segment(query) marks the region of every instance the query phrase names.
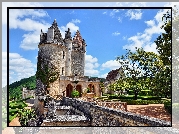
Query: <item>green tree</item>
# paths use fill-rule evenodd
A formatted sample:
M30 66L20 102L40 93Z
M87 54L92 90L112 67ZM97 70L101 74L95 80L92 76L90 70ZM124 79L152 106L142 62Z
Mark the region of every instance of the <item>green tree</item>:
M142 49L144 48L136 48L136 52L131 52L129 49L125 56L121 56L116 59L122 64L123 70L126 70L126 77L128 77L128 81L130 84L130 89L134 91L135 95L135 99L137 99L137 96L140 91L147 85L153 90L156 95L158 95L168 97L171 95L171 21L166 19L170 17L169 12L167 16L166 14L163 18L165 18L166 22L166 23L161 27L164 28L165 32L160 35L155 42L157 46L157 50L160 54L158 55L152 52L147 52ZM128 60L129 64L127 65L123 64L125 63L123 62ZM149 79L150 77L150 81L148 81Z
M155 42L157 46L157 50L159 53L160 58L162 61L163 65L162 69L157 72L159 73L156 73L156 79L160 80L160 82L156 81L156 83L158 86L159 89L160 87L161 96L170 97L171 97L171 69L172 61L171 63L172 55L172 33L171 20L171 16L170 12L165 13L162 19L166 22L162 26L161 28L163 28L165 32L160 35Z

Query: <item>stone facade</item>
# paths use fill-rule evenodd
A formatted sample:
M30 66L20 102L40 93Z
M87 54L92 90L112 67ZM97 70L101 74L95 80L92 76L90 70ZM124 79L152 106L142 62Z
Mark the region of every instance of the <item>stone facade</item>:
M23 88L22 91L22 98L24 99L30 97L34 97L35 99L35 94L34 90L28 90L27 88Z
M64 96L71 97L71 94L72 90L76 89L80 92L80 96L82 96L85 91L87 87L93 87L94 89L93 91L97 97L101 95L101 93L99 85L100 79L91 81L86 77L84 76L85 60L86 46L87 46L78 29L73 39L71 36L70 28L66 31L65 38L62 38L62 36L58 27L56 20L55 19L52 25L48 30L45 34L41 29L40 40L38 47L39 49L38 54L37 69L38 72L39 68L39 67L43 69L43 65L53 65L56 69L56 71L60 74L58 79L54 82L50 84L50 88L49 93L52 96L57 96L59 95ZM38 79L37 80L37 86L36 92L41 92L44 88L44 86L42 82ZM42 66L38 66L38 62L42 61Z

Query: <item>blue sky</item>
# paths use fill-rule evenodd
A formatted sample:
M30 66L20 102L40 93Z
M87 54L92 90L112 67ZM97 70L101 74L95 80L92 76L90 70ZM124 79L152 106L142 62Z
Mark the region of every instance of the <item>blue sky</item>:
M87 45L85 73L84 75L101 77L105 78L108 72L112 70L121 67L119 63L115 61L116 57L125 54L126 50L124 49L129 49L133 51L135 47L143 47L147 51L151 51L156 52L156 48L154 41L163 31L160 27L163 23L161 19L162 15L166 12L166 10L154 9L115 9L115 6L114 9L45 9L41 10L31 9L26 10L18 9L14 9L10 10L9 19L10 24L9 25L9 39L10 43L9 50L10 63L9 68L9 74L10 72L9 81L11 83L20 80L20 79L29 77L35 74L36 70L37 57L38 49L38 45L40 38L40 32L41 28L45 33L56 18L56 20L63 37L68 26L71 30L73 36L78 29L85 40ZM27 3L22 6L28 5L33 6L46 6L46 3ZM3 26L2 31L5 30L6 22L3 22ZM3 47L3 56L7 50L6 47ZM75 6L75 4L71 4L71 6ZM118 2L113 4L119 4Z

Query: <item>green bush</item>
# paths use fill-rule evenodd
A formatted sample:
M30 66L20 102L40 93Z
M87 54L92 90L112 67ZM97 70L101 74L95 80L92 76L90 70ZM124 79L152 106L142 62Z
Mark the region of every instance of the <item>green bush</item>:
M165 101L164 103L164 107L166 111L168 111L171 115L172 111L172 106L171 101Z
M28 121L32 119L35 119L36 117L35 110L33 109L21 109L23 110L19 110L19 116L18 114L19 118L19 119L21 126L27 126L28 125Z
M75 90L74 89L71 93L71 95L74 99L74 97L79 97L79 91Z
M15 118L16 118L18 114L17 113L13 115L9 115L9 122L10 122Z
M155 96L140 96L142 100L160 100L162 98Z
M23 101L19 101L17 102L10 102L9 104L9 108L14 109L18 108L19 109L24 109L22 108L29 106Z
M120 101L125 102L127 102L127 105L142 105L155 104L165 104L163 103L167 101L163 100L143 100L139 99L135 100L127 99L120 99Z
M139 93L140 96L147 96L148 94L148 96L151 95L152 95L152 90L144 89L146 90L141 90Z
M134 95L121 95L117 98L122 99L134 99Z
M134 95L134 91L133 90L129 90L126 92L130 95Z
M9 109L9 115L13 115L12 116L18 113L19 110L17 109Z

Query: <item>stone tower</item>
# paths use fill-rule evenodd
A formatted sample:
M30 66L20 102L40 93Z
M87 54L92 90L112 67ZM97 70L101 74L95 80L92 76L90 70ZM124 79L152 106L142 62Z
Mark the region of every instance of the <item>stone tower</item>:
M49 27L47 33L44 33L41 29L40 40L38 47L39 48L38 55L38 62L41 60L39 59L43 59L43 63L41 64L47 64L47 63L52 65L55 66L60 74L59 80L61 76L67 76L72 77L74 76L83 77L84 75L85 60L86 44L84 38L83 40L80 33L77 29L77 31L73 39L72 40L70 29L68 28L67 32L66 30L65 38L62 38L62 36L57 23L55 19L50 28ZM40 83L39 87L42 87ZM38 85L37 83L37 87L38 89ZM38 71L38 66L37 69Z
M73 75L78 76L79 76L83 77L84 75L85 60L86 44L84 39L82 39L82 38L79 31L77 29L77 31L73 39L72 47L71 58L71 68L72 68L71 70Z

